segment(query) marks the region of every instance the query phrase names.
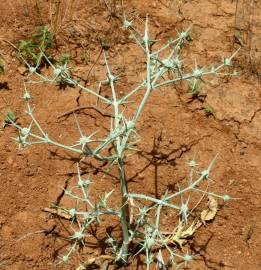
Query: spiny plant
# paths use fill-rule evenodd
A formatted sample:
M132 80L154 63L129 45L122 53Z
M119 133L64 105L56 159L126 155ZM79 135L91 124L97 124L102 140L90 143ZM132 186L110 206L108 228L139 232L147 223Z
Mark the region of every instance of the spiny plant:
M199 80L198 81L195 77L195 79L189 81L188 86L189 84L189 89L192 96L194 98L198 97L201 93L203 82Z
M77 166L78 182L73 188L65 190L65 195L70 198L74 205L71 209L61 208L69 215L73 232L70 238L72 245L64 255L60 257L62 262L67 263L75 252L86 243L89 228L94 224L100 224L100 216L115 217L119 220L122 233L122 239L114 239L112 235L107 235L107 243L110 250L112 259L115 263L128 264L129 257L142 253L148 270L155 261L162 267L167 264L177 269L194 259L194 254L184 253L180 249L187 235L192 235L199 225L196 221L189 225L192 213L204 197L220 199L226 202L232 198L226 194L220 195L208 190L211 181L210 174L216 158L214 158L206 168L200 168L194 159L189 162L190 172L185 186L180 186L178 191L174 192L167 191L159 198L140 193L129 192L126 173L126 163L129 151L134 151L139 140L137 124L151 94L163 87L176 84L183 81L195 85L204 78L205 81L211 76L228 76L237 75L235 71L230 71L233 59L237 51L228 58L224 58L220 64L200 68L196 63L190 72L185 66L181 54L181 50L188 41L190 28L185 31L178 33L178 36L159 48L152 50L151 45L153 41L150 37L149 30L148 17L146 17L144 33L135 28L132 21L124 20L123 28L130 31L133 38L145 55L145 78L137 86L121 97L118 83L121 79L112 72L104 51L104 58L108 83L111 89L111 96L103 95L94 89L82 85L72 77L66 64L52 64L47 56L43 56L52 69L52 75L48 76L39 73L35 67L30 65L23 98L26 102L26 113L31 120L29 126L22 126L12 122L13 126L18 129L19 134L15 139L20 146L24 147L41 144L52 145L79 154L86 159L91 159L108 164L109 169L113 166L117 168L121 198L121 203L116 207L111 206L110 200L113 190L108 190L97 203L91 200L91 188L94 184L91 176L86 179L82 179L80 165ZM109 130L106 136L100 138L97 131L85 134L75 116L76 125L80 136L74 143L65 144L52 139L37 120L30 102L31 96L26 86L35 83L56 83L61 81L79 87L82 91L99 99L113 113L109 123ZM162 230L162 214L165 209L172 211L177 219L176 226L172 232L167 233ZM127 116L126 112L130 103L136 94L142 95L141 99L137 101L135 109L131 116ZM193 208L192 195L197 193L200 197ZM164 262L162 252L168 253L168 261ZM136 251L132 254L131 246L136 246ZM85 269L87 262L78 268ZM171 78L166 77L171 73Z

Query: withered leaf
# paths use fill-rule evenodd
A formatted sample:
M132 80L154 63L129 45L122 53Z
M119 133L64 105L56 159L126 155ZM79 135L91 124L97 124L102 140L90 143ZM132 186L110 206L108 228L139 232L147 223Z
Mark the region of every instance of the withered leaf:
M186 241L186 239L190 237L194 234L197 229L199 229L202 224L201 221L197 220L198 221L194 220L190 226L186 229L184 229L184 226L180 223L176 231L171 238L172 241L179 245L179 247L183 247L182 246Z
M209 221L213 220L216 215L216 214L218 210L218 204L214 197L210 195L208 197L209 202L208 203L208 209L203 210L201 213L201 220L204 225L206 225L206 222Z

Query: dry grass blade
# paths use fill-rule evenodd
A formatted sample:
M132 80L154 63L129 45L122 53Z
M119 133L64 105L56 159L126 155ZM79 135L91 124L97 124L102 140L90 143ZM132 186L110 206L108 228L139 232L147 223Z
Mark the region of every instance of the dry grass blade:
M50 10L49 12L50 16L51 32L53 33L54 37L56 37L65 29L72 23L74 11L76 10L77 2L76 0L51 0L49 8Z
M260 75L261 73L261 30L260 20L261 18L261 2L253 0L237 0L235 19L235 37L242 47L244 46L248 53L248 60L251 66L253 72Z
M68 212L63 210L59 208L56 209L52 208L50 208L46 207L42 209L42 211L47 212L51 214L56 215L60 217L65 219L70 220L72 219L72 217L69 213L68 215Z

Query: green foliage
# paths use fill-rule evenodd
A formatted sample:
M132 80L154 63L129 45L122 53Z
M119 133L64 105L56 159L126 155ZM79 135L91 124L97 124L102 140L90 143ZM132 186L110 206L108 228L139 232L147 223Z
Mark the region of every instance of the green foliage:
M237 42L243 47L244 45L243 39L241 31L236 30L234 34L234 36Z
M214 109L210 106L206 106L204 109L204 111L206 115L207 116L214 115Z
M15 123L18 118L16 114L16 113L11 110L9 110L6 114L4 119L2 127L4 128L8 125Z
M63 66L69 63L70 59L70 55L66 53L62 53L64 54L61 54L58 61L59 65Z
M88 53L85 51L84 51L81 56L81 60L83 64L88 64L89 58Z
M197 79L193 79L193 80L188 81L188 84L190 92L191 93L193 98L195 98L199 96L201 92L202 88L202 83L201 81Z
M18 57L25 61L30 65L39 67L43 62L44 58L43 59L43 54L48 55L46 51L54 46L53 36L52 33L50 33L47 27L43 26L43 27L39 28L38 32L31 37L33 38L26 40L21 40L19 46L19 50Z
M0 75L4 74L5 72L5 66L4 62L0 57Z

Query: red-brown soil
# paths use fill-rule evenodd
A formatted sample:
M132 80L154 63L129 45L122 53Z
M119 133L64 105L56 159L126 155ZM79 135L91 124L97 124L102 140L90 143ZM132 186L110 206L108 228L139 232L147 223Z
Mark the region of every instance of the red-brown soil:
M152 95L142 115L138 129L141 140L139 146L146 154L152 151L154 138L161 138L153 163L149 163L150 155L135 155L130 158L127 169L130 190L158 196L186 177L188 160L195 156L202 167L206 166L218 152L219 156L212 172L212 190L220 194L226 193L241 200L232 200L220 210L212 223L200 228L190 242L190 249L199 254L187 269L199 270L210 269L261 270L261 224L260 220L261 168L261 108L260 65L261 1L205 0L179 0L145 1L131 0L124 3L126 16L135 17L138 24L142 27L145 16L149 13L151 33L154 38L166 40L191 24L193 41L183 50L187 64L194 65L196 59L199 64L219 63L239 47L240 41L235 37L236 27L240 29L245 46L236 57L234 63L240 73L239 77L215 80L204 86L204 98L192 100L185 85L162 89ZM76 163L80 157L50 146L34 146L19 150L12 138L16 136L14 128L7 126L0 132L0 180L0 269L16 270L31 269L76 269L79 264L61 265L56 266L57 256L62 255L67 243L60 235L67 235L59 221L41 210L49 206L59 197L67 179L72 184L76 175ZM70 63L74 74L85 80L99 53L102 41L110 46L108 59L114 71L123 74L119 87L124 94L144 76L144 61L138 47L128 38L128 34L120 27L121 23L117 16L122 15L120 1L116 1L115 14L110 14L103 1L78 0L72 14L72 21L63 27L57 37L58 51L52 51L56 55L63 52L69 53L72 59ZM49 1L38 1L39 11L35 8L35 1L0 1L0 52L6 63L6 75L0 75L0 100L1 122L9 109L15 111L19 117L18 122L22 124L30 123L24 114L23 89L23 77L15 50L8 42L18 45L19 40L29 38L41 24L49 24ZM70 87L62 89L54 85L30 85L36 117L51 137L69 144L78 139L73 115L57 119L59 115L77 106L78 89ZM87 160L82 162L82 169L94 173L95 183L92 189L97 199L103 192L115 189L114 199L118 197L119 189L117 178L103 175L96 163L89 164ZM82 110L77 116L84 130L89 133L99 127L104 133L107 122L94 110ZM99 61L89 75L88 82L93 83L104 78L105 68ZM94 247L87 250L90 257L101 254L103 245L94 240ZM143 269L144 265L139 265L135 259L129 264L128 269ZM89 95L82 95L79 105L88 105L90 101ZM85 64L80 60L85 48L90 60ZM204 108L213 107L213 115L206 115ZM167 216L163 222L171 226L172 220ZM103 230L99 231L97 236L102 244ZM53 228L53 233L45 233Z

